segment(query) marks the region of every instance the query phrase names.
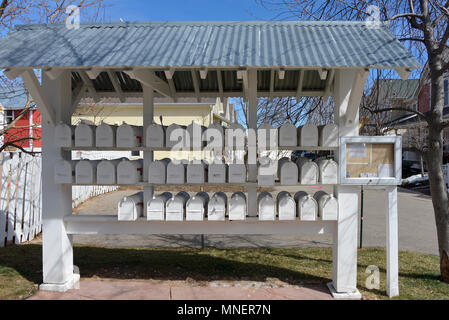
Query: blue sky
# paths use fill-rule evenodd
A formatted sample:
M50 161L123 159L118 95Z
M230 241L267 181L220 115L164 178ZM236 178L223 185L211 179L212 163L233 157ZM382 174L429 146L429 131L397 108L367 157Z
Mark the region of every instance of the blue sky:
M117 21L121 18L127 21L146 21L150 20L163 21L167 20L171 21L182 20L196 21L201 20L254 20L269 19L274 16L273 12L268 11L256 3L255 0L107 0L108 7L106 11L105 21Z

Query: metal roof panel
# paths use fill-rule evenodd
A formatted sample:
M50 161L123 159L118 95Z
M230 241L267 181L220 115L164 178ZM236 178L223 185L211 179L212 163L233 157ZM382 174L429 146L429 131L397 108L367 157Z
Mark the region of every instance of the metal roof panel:
M16 27L15 31L0 39L0 66L4 68L13 67L134 67L229 67L329 67L418 68L419 64L409 51L395 38L386 25L374 29L363 22L342 22L249 21L245 22L235 22L152 22L84 24L78 29L68 29L63 25L25 25Z

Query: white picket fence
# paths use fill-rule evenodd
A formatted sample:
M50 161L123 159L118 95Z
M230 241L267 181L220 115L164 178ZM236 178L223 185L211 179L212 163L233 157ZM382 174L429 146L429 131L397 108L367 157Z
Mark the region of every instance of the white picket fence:
M41 232L42 228L41 165L41 156L34 157L21 152L2 152L0 155L0 181L0 248L9 243L21 244L20 243L33 240L35 236ZM75 186L72 190L72 207L75 207L92 197L116 190L116 187L104 186Z

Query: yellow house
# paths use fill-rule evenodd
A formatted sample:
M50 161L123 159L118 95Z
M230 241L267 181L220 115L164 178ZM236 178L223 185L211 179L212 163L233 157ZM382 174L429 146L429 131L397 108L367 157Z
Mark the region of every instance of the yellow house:
M207 127L212 123L218 123L225 126L236 121L236 113L232 104L229 104L226 99L223 104L219 99L202 99L200 103L195 99L180 99L175 103L168 99L155 99L154 112L154 122L161 125L161 117L163 126L168 126L174 123L181 125L188 126L193 121L203 126ZM72 117L72 124L77 124L81 119L98 126L102 121L108 124L115 125L119 125L125 122L130 125L143 126L143 103L141 98L128 98L122 102L116 98L105 98L98 102L87 100L82 101L76 109ZM154 160L170 157L169 151L159 151L154 153ZM187 160L200 159L204 158L200 152L190 152Z

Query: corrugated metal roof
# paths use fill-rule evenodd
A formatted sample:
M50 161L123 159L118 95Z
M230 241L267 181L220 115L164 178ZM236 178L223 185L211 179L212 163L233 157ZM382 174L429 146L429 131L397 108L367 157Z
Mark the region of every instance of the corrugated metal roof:
M158 67L302 67L370 67L386 68L403 67L412 68L419 67L417 60L406 50L385 25L377 28L369 28L365 22L326 22L263 21L259 22L161 22L82 24L79 30L69 29L62 25L28 25L18 26L15 31L0 40L0 67L93 67L130 67L135 66Z
M402 99L407 100L413 98L420 81L419 79L409 79L405 80L399 79L379 79L379 88L381 96L385 98L392 99Z

